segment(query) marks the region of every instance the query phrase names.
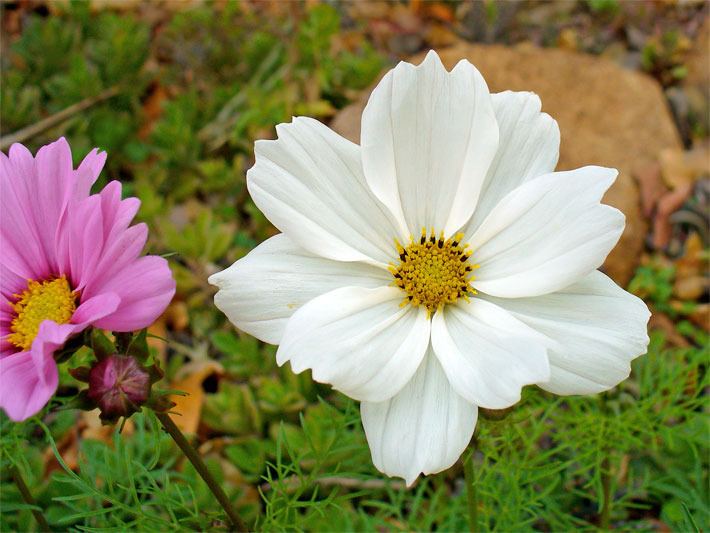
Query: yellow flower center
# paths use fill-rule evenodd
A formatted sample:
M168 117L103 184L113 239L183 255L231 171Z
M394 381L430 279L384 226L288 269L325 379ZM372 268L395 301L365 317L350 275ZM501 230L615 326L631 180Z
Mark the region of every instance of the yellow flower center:
M69 283L64 275L62 277L47 281L37 282L30 279L26 290L19 294L13 295L19 299L16 303L8 302L14 310L16 315L11 324L10 328L12 332L8 337L8 341L24 351L29 350L43 320L49 319L59 324L69 323L76 308L77 293L72 291Z
M428 318L435 310L441 309L445 304L456 302L460 297L468 301L467 293L477 294L469 283L476 278L470 273L480 265L471 265L468 260L472 252L466 250L468 244L460 245L463 234L459 233L452 239L444 239L443 231L437 240L433 227L427 239L426 228L422 228L422 234L418 242L410 235L410 244L404 247L395 239L396 246L401 262L396 268L392 263L389 269L396 280L392 283L407 293L406 299L402 302L402 306L410 303L414 306L426 306Z

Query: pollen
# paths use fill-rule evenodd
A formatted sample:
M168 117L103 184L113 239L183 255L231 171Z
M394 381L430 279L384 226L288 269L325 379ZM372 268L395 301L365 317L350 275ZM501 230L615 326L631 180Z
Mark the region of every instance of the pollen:
M475 278L471 273L480 266L469 264L470 251L467 244L460 244L464 234L460 233L452 238L444 239L443 230L437 239L433 227L429 236L423 226L421 236L417 241L410 235L410 243L404 248L396 238L395 241L400 263L397 267L391 263L389 269L395 279L392 284L403 290L407 295L401 306L409 303L413 306L423 305L427 310L428 317L434 312L443 308L444 304L453 303L462 298L468 301L468 294L477 294L470 284Z
M42 322L48 319L60 324L69 323L76 307L77 292L72 290L64 274L62 277L40 282L29 279L27 289L20 294L13 295L19 300L14 303L8 302L13 309L15 316L10 325L11 334L8 335L8 341L24 351L29 350Z

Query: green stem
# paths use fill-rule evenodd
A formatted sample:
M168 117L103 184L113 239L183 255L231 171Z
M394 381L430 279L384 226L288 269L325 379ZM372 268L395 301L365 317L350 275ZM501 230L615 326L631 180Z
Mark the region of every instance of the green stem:
M611 495L611 487L612 477L608 457L604 457L601 464L602 474L602 484L603 498L600 521L600 526L603 531L610 531Z
M474 473L474 457L476 446L476 439L474 435L465 453L463 462L468 506L468 514L469 528L472 533L478 532L478 511L476 485Z
M14 464L10 463L9 468L9 472L25 503L34 507L38 507L36 503L24 481L20 472ZM32 509L31 511L39 527L39 530L45 532L50 531L48 523L42 512L37 509Z
M244 532L249 530L233 509L227 496L211 474L202 460L167 413L159 413L155 413L163 426L193 465L205 482L220 504L227 515L235 531Z
M600 465L602 485L602 506L600 516L600 528L604 531L610 531L610 524L612 501L612 479L611 463L609 459L609 450L607 446L602 446L602 451L603 457ZM606 417L610 415L607 403L607 394L600 394L598 398L601 413ZM606 420L600 426L603 433L606 427ZM602 432L601 438L605 443L604 435Z

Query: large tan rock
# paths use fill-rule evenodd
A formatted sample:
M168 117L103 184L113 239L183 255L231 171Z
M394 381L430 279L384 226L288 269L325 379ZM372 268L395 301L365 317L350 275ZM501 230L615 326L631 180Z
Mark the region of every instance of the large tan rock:
M561 144L558 170L567 170L592 164L618 168L620 175L605 197L605 202L622 210L626 216L626 230L602 269L623 286L631 279L642 249L648 224L641 214L638 188L633 178L633 172L655 161L663 148L683 148L661 89L656 81L641 73L623 70L609 60L560 50L542 49L524 45L513 48L462 43L439 52L443 62L449 70L462 58L467 59L481 71L493 93L505 90L534 91L542 99L542 109L558 121L561 132ZM350 140L359 143L361 114L369 95L369 91L360 101L344 109L334 118L331 127ZM424 53L409 60L418 64L424 59Z

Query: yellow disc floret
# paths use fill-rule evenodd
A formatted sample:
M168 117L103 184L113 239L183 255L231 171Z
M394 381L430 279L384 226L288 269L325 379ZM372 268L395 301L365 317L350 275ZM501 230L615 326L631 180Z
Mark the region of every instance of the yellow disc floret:
M15 312L15 317L12 321L10 328L12 332L8 337L8 341L24 351L29 350L43 320L49 319L59 324L69 323L76 308L77 293L71 290L70 285L65 276L47 281L38 282L30 279L26 290L19 294L13 295L20 300L14 303L8 302Z
M389 269L396 280L392 283L407 293L406 299L401 305L410 303L414 306L422 305L426 307L429 316L435 311L442 308L445 304L454 302L461 298L468 300L467 294L477 294L470 284L475 278L470 273L480 265L471 265L468 261L471 254L467 244L460 245L463 234L458 234L452 239L444 239L443 230L438 240L432 227L430 237L427 237L426 229L422 227L422 234L418 242L410 235L410 244L404 247L395 239L396 246L400 259L398 267L391 264Z

